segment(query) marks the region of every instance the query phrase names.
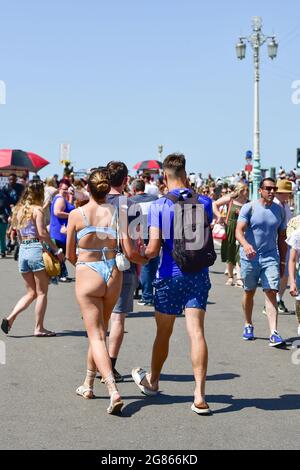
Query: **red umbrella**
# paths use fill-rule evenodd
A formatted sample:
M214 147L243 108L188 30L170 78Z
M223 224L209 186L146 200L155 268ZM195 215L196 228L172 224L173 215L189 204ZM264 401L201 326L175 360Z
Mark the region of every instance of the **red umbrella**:
M27 170L32 172L36 172L45 166L49 164L49 162L40 156L31 152L27 152L20 150L14 150L4 149L0 151L0 168L10 170Z
M138 162L133 168L138 171L141 170L145 170L160 169L162 168L162 164L160 161L156 160L146 160L144 161Z

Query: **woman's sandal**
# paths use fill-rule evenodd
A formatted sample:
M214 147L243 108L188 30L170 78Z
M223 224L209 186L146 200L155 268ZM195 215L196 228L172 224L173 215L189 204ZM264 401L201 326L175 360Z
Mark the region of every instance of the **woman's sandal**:
M76 394L84 398L85 399L93 399L94 397L93 389L91 387L84 385L80 385L76 390Z
M120 399L114 403L113 400L114 395L120 393L116 390L114 391L113 391L110 397L110 404L108 408L107 409L107 413L110 414L116 414L120 413L122 408L124 404L122 400Z
M233 277L229 277L226 283L224 284L228 286L233 286Z
M107 413L110 414L119 414L124 404L122 400L120 399L114 402L113 398L116 394L120 394L119 393L117 389L113 391L112 392L110 396L110 404L108 408L107 409ZM115 385L115 379L113 373L110 373L106 379L104 379L104 382L107 387L110 385Z

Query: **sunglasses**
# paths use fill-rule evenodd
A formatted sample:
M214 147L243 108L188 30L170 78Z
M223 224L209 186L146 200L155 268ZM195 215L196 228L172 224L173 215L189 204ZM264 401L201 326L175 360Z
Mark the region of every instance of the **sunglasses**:
M278 187L274 186L266 186L262 187L262 189L267 191L270 192L273 190L276 192L278 189Z

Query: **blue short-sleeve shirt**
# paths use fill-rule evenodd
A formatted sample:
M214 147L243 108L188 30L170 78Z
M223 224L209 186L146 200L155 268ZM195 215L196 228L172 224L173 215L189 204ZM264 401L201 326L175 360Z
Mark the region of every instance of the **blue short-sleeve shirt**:
M276 203L266 206L265 206L258 201L254 203L251 202L244 205L241 210L239 215L238 222L247 222L247 227L245 237L248 243L253 246L253 247L257 253L257 257L261 259L272 258L279 259L278 246L278 231L285 230L286 228L286 219L284 210ZM248 260L242 247L240 249L240 258Z

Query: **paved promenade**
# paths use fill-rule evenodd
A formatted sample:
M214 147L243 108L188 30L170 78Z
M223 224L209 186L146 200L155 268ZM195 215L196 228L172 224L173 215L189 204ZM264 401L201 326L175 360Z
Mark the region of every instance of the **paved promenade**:
M119 386L125 405L122 417L107 415L108 398L104 385L97 379L95 389L96 399L87 401L75 395L75 390L84 378L87 341L79 311L74 296L74 283L50 287L49 300L45 326L60 333L56 338L36 338L32 337L34 320L32 308L19 316L8 338L0 331L0 338L6 345L6 365L0 365L0 410L1 418L0 449L169 449L184 450L207 449L299 449L300 408L300 365L292 364L292 354L298 351L288 346L285 350L268 347L268 331L266 317L262 314L263 300L261 291L256 297L254 322L257 339L253 342L246 342L241 339L243 323L241 308L242 289L225 286L224 266L218 261L211 271L212 288L206 319L206 332L209 349L209 362L207 386L207 400L214 412L210 417L199 417L189 409L193 398L193 379L189 356L189 350L184 318L177 318L171 343L169 357L164 369L160 384L161 392L160 396L147 398L140 394L130 375L131 368L135 366L149 367L151 348L155 331L154 313L147 308L135 305L135 312L126 320L126 333L117 369L125 375L125 383ZM17 271L17 263L10 259L0 261L1 278L0 291L2 318L25 290ZM296 322L294 314L279 315L279 331L284 338L296 339ZM286 293L286 304L293 310L293 303Z

